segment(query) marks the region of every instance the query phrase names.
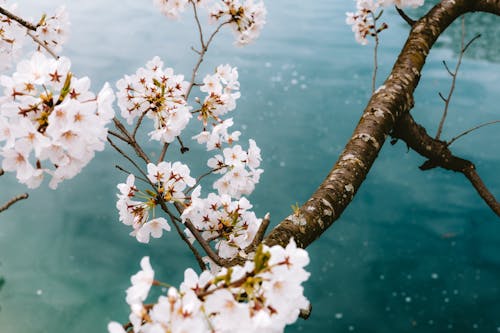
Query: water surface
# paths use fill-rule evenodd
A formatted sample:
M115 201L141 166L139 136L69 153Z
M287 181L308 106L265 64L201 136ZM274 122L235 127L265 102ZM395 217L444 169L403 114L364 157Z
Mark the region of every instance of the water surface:
M500 308L500 224L463 176L440 170L421 172L417 167L425 161L401 144L384 146L370 174L350 206L330 230L309 248L311 277L305 288L313 307L312 317L288 328L286 332L444 332L500 332ZM216 41L200 73L208 73L221 62L239 66L242 95L234 117L243 139L255 138L262 149L264 174L251 200L259 216L269 211L275 224L290 213L291 205L305 202L334 163L357 122L370 95L372 48L356 45L349 27L344 24L345 11L354 9L353 1L268 1L268 23L259 41L244 49L233 48L231 34L223 34ZM62 183L56 192L43 188L30 192L30 200L19 204L0 217L0 275L6 280L0 292L0 326L5 333L30 332L103 332L109 320L127 321L128 310L124 298L130 275L137 271L141 256L150 255L158 278L177 285L187 265L195 265L188 251L173 233L143 246L128 235L129 229L119 223L115 205L116 184L125 178L113 165L127 164L110 149L98 154L95 160L75 179ZM114 82L159 54L168 66L188 75L196 59L189 49L197 40L189 14L181 22L168 22L149 3L127 0L119 2L105 1L66 2L72 18L72 37L64 52L72 58L75 75L91 77L94 91L107 81ZM447 139L476 124L498 118L499 66L492 54L500 54L495 38L500 24L491 15L472 19L467 33L474 36L476 19L491 22L481 45L471 46L471 58L465 58L443 135ZM431 53L416 94L415 118L434 134L443 106L437 92L448 93L450 78L441 64L442 59L454 65L458 40L455 26ZM493 126L471 134L454 144L457 155L474 160L481 175L494 193L500 195L498 128ZM388 12L386 16L391 28L382 35L379 78L387 76L409 30L398 17ZM0 178L2 203L9 196L26 190L10 176ZM21 1L31 15L66 1L54 0L41 3ZM194 171L204 171L200 148L192 144L192 152L183 160L195 164Z

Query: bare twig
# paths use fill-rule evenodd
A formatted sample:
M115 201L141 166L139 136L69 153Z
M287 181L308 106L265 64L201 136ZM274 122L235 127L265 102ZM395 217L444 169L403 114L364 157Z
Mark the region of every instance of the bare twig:
M447 146L449 146L457 140L462 137L474 131L483 127L497 123L500 123L500 120L495 120L497 121L493 121L481 124L467 130L461 133L450 140L447 144Z
M113 142L109 136L108 135L107 140L110 144L115 150L129 161L143 176L146 180L148 178L146 174L138 164L122 150ZM154 187L154 185L149 182L149 183Z
M416 21L410 18L403 10L396 6L396 9L399 15L412 27L413 27L416 22Z
M120 121L120 120L115 117L114 116L113 121L114 123L116 128L122 133L124 138L128 138L129 139L124 142L127 142L133 148L137 155L147 163L150 163L150 159L140 146L135 139L128 131L125 127Z
M375 40L374 53L373 55L374 59L374 64L372 76L372 95L375 91L376 85L376 79L378 68L378 51L379 41L378 32L376 24L377 19L379 18L382 13L382 10L380 14L377 18L373 12L371 13L373 21L374 38Z
M0 213L6 210L11 206L17 202L28 198L29 197L28 193L24 193L20 195L14 197L8 201L2 206L0 206Z
M263 240L265 235L265 233L270 223L270 213L266 213L266 214L251 244L245 249L245 253L249 253L254 251Z
M377 60L378 53L378 49L379 41L378 34L375 34L375 38L374 55L374 65L372 77L372 95L375 91L376 85L376 79L378 68L378 58Z
M149 109L143 112L142 113L138 119L137 123L136 124L132 133L132 138L135 140L136 135L139 128L142 123L143 120L145 116L149 110Z
M213 169L215 170L211 170L203 174L197 178L195 184L186 191L186 194L188 194L195 188L199 185L202 179L210 175L220 169Z
M210 36L207 42L206 43L202 41L201 40L202 46L202 47L201 51L197 52L199 55L198 61L197 62L193 68L191 79L188 87L186 91L185 98L187 100L195 83L197 73L202 62L203 62L205 53L208 51L208 48L216 34L218 33L223 26L230 23L230 21L226 21L226 22L221 23L214 31ZM198 24L200 22L199 21L197 17L194 18L198 20Z
M108 134L109 134L116 137L121 140L127 143L131 142L129 140L129 139L124 136L123 136L120 134L111 130L108 130Z
M181 140L180 136L176 136L177 140L179 143L181 147L181 149L180 150L182 154L183 154L189 151L189 147L184 146L182 139Z
M115 165L115 168L127 174L127 175L134 174L128 170L124 168L119 165ZM140 176L134 175L136 179L140 180L146 183L150 184L152 183L148 180Z
M186 237L185 233L181 230L178 224L179 223L171 212L167 212L169 215L175 228L177 232L181 238L188 246L195 257L199 266L201 270L206 270L207 268L205 263L202 258L202 257L199 252L193 245L190 240Z
M466 17L462 16L461 25L461 33L462 31L461 40L461 45L459 54L456 66L454 72L450 70L445 61L443 63L448 73L452 77L452 81L449 92L447 97L444 97L440 92L439 94L440 98L444 101L445 105L443 113L437 131L435 139L439 140L442 133L443 128L448 112L450 103L455 89L457 76L462 62L463 57L465 52L468 48L474 41L480 37L480 35L477 35L473 38L465 45L465 18Z
M158 159L157 165L158 164L164 160L165 156L169 146L169 143L164 143L162 150Z

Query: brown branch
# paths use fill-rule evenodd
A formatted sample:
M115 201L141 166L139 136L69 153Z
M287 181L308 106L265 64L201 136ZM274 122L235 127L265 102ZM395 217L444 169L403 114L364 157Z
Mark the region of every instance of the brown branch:
M500 217L500 204L486 186L478 174L474 164L467 160L454 156L450 150L447 142L432 138L428 134L425 128L415 122L411 115L408 113L402 116L399 120L392 135L396 138L403 140L412 149L429 160L419 167L423 170L428 170L436 167L440 167L444 169L462 173L471 183L481 197L490 208Z
M444 0L435 6L413 25L408 38L389 76L382 86L372 95L354 132L332 169L320 186L305 204L275 227L263 242L268 245L286 245L292 236L300 247L305 248L315 240L335 222L352 200L368 173L387 137L393 129L396 121L413 107L413 93L419 81L421 71L431 48L437 39L452 22L466 12L483 11L500 15L500 0Z
M12 13L9 11L8 11L2 7L0 7L0 14L4 15L20 24L21 25L26 28L35 32L38 26L35 25Z
M413 27L415 25L416 21L410 18L403 10L396 6L396 9L399 15L407 22L410 27Z
M23 194L16 196L11 199L2 206L0 206L0 213L7 210L11 206L17 202L28 198L29 197L28 193L23 193Z
M147 164L150 163L150 159L140 146L135 139L128 131L118 118L114 117L113 120L114 123L116 128L123 134L122 137L118 137L122 140L126 142L133 148L136 153L136 155L146 162ZM117 146L113 146L114 148Z
M158 164L163 161L167 152L169 145L169 143L164 143L163 148L162 146L162 150L159 156L157 164Z

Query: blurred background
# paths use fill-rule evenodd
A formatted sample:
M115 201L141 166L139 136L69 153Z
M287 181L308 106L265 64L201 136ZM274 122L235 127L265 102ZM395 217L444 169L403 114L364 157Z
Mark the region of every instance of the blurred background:
M490 211L463 176L441 170L421 171L417 168L425 160L399 143L385 146L355 199L331 229L309 248L311 276L304 289L313 306L312 316L287 328L287 332L500 332L500 220ZM243 145L253 137L262 149L264 174L251 199L258 217L270 211L273 225L292 212L289 206L306 201L327 174L351 134L369 98L371 87L373 41L367 47L356 44L350 27L345 24L345 11L355 11L355 1L306 0L267 1L268 22L260 38L248 47L236 48L229 30L218 36L200 71L201 78L220 64L228 63L239 68L242 96L233 115ZM130 276L139 270L139 258L149 254L158 279L176 285L182 280L184 268L196 265L187 248L173 232L144 246L128 235L130 228L119 223L116 208L116 185L127 177L113 166L117 164L133 169L110 148L101 153L74 179L61 183L57 191L49 190L46 183L0 217L0 328L5 333L31 332L72 333L105 332L109 320L128 321L128 308L124 299ZM22 0L20 12L37 19L43 12L52 13L59 4L66 4L72 22L71 37L62 54L71 57L74 75L91 77L93 90L98 92L106 80L113 85L124 75L133 73L157 54L176 72L189 76L197 57L189 48L198 42L192 15L186 12L178 23L166 20L153 6L152 1L51 1L35 2ZM477 14L466 17L467 40L479 32L484 35L470 47L464 59L442 138L448 139L475 125L500 118L497 99L500 93L500 18ZM460 24L455 24L442 36L430 54L415 96L414 117L434 135L444 106L437 92L447 95L451 80L441 62L445 59L453 69L460 44ZM500 197L500 169L499 126L495 125L473 132L452 145L454 153L475 162L480 175L493 193ZM408 33L406 23L390 8L383 15L390 28L382 33L379 57L379 85L386 78ZM194 175L204 172L207 155L190 137L201 129L193 124L183 137L192 151L181 157L174 148L169 159L191 164ZM0 203L25 190L11 174L0 178ZM407 11L410 16L418 17L430 4L423 9ZM148 142L148 153L156 148Z

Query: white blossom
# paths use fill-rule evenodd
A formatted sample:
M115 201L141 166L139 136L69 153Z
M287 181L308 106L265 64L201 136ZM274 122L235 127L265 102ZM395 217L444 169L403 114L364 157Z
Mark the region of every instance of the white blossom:
M172 287L154 303L152 307L146 309L142 304L150 289L154 274L146 256L141 262L142 270L132 277L132 285L127 291L127 301L131 308L131 321L136 333L177 332L253 332L284 332L285 326L297 320L300 310L308 307L309 303L303 294L302 283L306 281L309 275L304 269L309 259L306 251L298 248L292 239L285 249L279 246L268 247L264 246L257 249L253 259L240 266L234 266L230 269L224 268L215 274L205 271L198 276L194 270L188 267L184 274L184 279L179 289ZM108 326L108 333L122 333L121 326L112 321ZM134 301L130 301L130 295L135 295Z
M107 135L107 126L114 114L112 107L114 95L107 83L97 96L89 90L91 81L87 78L76 79L70 71L71 64L69 59L62 57L57 60L51 59L36 51L30 59L21 61L12 76L0 76L0 84L3 88L3 94L0 98L0 146L0 154L4 159L2 163L5 170L16 171L18 180L30 187L38 187L46 173L52 176L49 186L55 189L60 181L74 177L94 156L96 151L103 150ZM15 155L17 167L12 163Z
M126 76L118 81L116 85L118 89L117 97L122 117L126 119L129 124L132 124L136 118L145 116L153 121L153 131L149 132L151 139L165 143L173 142L175 139L187 125L191 117L190 109L184 97L188 84L182 75L175 75L172 68L163 68L163 63L159 57L155 57L147 63L145 68L139 68L134 75Z

